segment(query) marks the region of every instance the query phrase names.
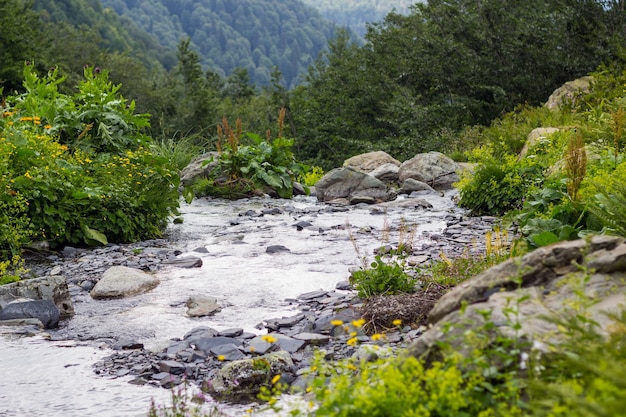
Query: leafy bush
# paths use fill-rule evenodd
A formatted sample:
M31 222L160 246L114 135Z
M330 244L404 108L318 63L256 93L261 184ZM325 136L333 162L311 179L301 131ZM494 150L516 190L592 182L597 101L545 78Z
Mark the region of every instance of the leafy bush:
M5 189L0 198L0 206L4 209L0 215L0 248L5 259L28 241L47 240L54 247L68 243L105 244L108 240L126 242L160 236L170 216L176 213L178 206L178 177L166 159L154 155L140 144L149 142L149 138L140 133L142 116L132 116L132 104L127 108L124 100L116 94L117 88L108 83L106 73L96 74L86 71L87 79L75 97L58 93L57 88L62 79L57 79L54 70L41 80L28 65L25 70L26 93L6 99L7 106L0 121L0 148L5 151L0 158L0 183Z
M499 215L520 207L529 187L534 181L537 175L536 169L523 169L516 164L515 158L509 157L503 162L491 161L479 166L474 173L464 177L458 185L461 198L458 205L470 209L474 215L482 215L486 214Z
M395 260L387 261L383 260L381 255L377 255L374 262L370 263L370 268L364 268L353 272L350 277L350 281L358 293L359 297L366 299L374 295L392 295L402 293L409 293L415 290L416 279L406 272L404 266L401 262Z
M230 198L238 198L247 196L255 193L273 191L281 198L291 198L293 194L293 182L306 173L308 169L307 165L297 162L292 151L293 140L282 137L282 126L285 113L283 108L279 116L279 136L271 141L269 134L265 140L256 133L247 133L243 137L240 119L233 130L227 119L223 119L222 124L218 126L218 138L217 149L219 153L216 166L212 169L208 179L193 185L186 192L186 196L197 195L211 195Z

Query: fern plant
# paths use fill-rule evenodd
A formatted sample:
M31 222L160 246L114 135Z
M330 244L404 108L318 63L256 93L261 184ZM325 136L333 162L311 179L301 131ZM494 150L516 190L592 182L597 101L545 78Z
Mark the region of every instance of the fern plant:
M598 218L604 227L605 231L615 235L626 236L626 184L620 183L615 183L611 191L607 188L598 184L595 185L599 192L595 197L589 208L590 212Z

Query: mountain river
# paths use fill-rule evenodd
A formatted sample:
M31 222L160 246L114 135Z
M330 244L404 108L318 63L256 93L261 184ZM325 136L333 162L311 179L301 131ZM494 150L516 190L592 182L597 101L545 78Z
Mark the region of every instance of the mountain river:
M0 336L0 416L93 417L146 416L152 399L158 404L168 404L171 394L167 389L128 384L130 377L104 378L95 374L91 366L112 352L103 341L128 336L155 350L165 347L169 339L182 337L187 331L199 326L209 326L219 330L236 327L258 334L265 333L257 325L265 319L295 315L296 305L291 301L300 294L318 289L333 290L338 281L347 281L350 269L361 265L363 255L371 262L374 248L409 238L418 246L443 231L450 216L458 218L463 213L453 202L454 190L442 195L420 196L434 206L428 209L413 207L406 196L388 204L372 206L361 205L339 208L320 203L313 197L297 197L292 200L257 198L235 201L200 199L189 205L182 203L183 224L171 224L166 232L169 245L182 251L180 257L193 256L203 259L203 267L187 269L165 266L156 272L162 283L149 293L121 300L94 301L84 292L73 297L75 316L48 333L61 341L52 341L45 335L19 336L6 329ZM210 295L218 298L224 308L212 317L192 318L186 316L185 300L192 294ZM241 407L222 405L226 414L242 415ZM271 254L265 249L279 244L290 250Z

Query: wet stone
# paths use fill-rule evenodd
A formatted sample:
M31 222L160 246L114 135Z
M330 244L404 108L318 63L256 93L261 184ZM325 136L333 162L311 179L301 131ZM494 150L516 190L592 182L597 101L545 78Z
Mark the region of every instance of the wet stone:
M266 341L260 336L253 338L248 343L246 351L252 353L259 355L263 355L276 349L276 346Z
M228 329L222 330L217 333L217 336L228 337L232 338L234 337L238 337L242 336L243 332L243 328L230 328Z
M206 353L208 353L214 348L221 345L229 344L242 345L241 341L235 338L231 338L216 336L217 337L201 338L195 339L192 344L198 349Z
M271 245L266 248L266 253L271 254L275 254L285 252L290 252L290 249L282 245Z
M162 372L166 372L175 375L182 375L185 371L185 365L176 361L168 360L159 362L159 367Z
M245 358L244 353L239 350L238 346L232 343L228 344L225 344L217 346L211 349L211 353L218 357L223 357L224 360L229 361L239 360Z
M315 291L308 292L303 294L301 294L296 298L299 300L305 301L312 300L323 297L327 296L328 292L328 291L319 290L315 290Z
M295 335L294 338L303 341L306 343L314 345L319 345L328 343L330 340L330 335L324 335L317 333L309 333L306 332Z

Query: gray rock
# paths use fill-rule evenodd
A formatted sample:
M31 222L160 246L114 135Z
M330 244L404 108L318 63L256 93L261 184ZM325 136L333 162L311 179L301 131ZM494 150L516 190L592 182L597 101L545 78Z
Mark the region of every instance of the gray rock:
M163 264L175 266L181 268L197 268L202 267L203 263L202 259L197 257L190 256L188 257L178 258L164 261Z
M392 163L388 163L384 164L369 172L369 176L370 175L386 183L398 183L398 173L400 164L398 160L398 164Z
M319 298L326 297L328 293L328 291L320 290L316 290L298 295L297 298L298 300L307 301Z
M244 353L240 350L238 346L233 343L229 343L220 345L214 347L210 350L212 354L219 358L223 358L223 360L228 361L240 360L245 357Z
M576 99L581 95L579 94L589 92L593 81L593 76L585 76L575 80L567 82L552 93L545 104L545 107L552 109L559 109L564 105L570 105L575 104Z
M193 339L204 337L206 338L213 337L218 335L218 331L212 328L205 326L200 326L191 330L184 335L182 339L190 341Z
M60 315L59 310L53 302L49 300L32 300L30 301L14 302L10 303L0 311L0 321L3 320L26 319L31 318L37 319L43 324L46 329L58 327Z
M175 375L182 375L185 371L185 365L179 362L170 360L166 360L165 361L161 361L158 365L161 372L167 373Z
M460 169L457 163L445 155L439 152L430 152L419 154L403 163L400 167L398 174L400 183L404 183L409 177L425 183L438 190L451 188L454 183L459 181L459 177L457 173Z
M57 306L60 316L60 320L68 319L74 315L74 310L66 279L61 276L48 276L43 278L28 279L0 286L0 306L5 305L18 297L22 297L34 300L50 300Z
M318 201L328 202L340 199L345 199L349 201L353 196L359 196L360 198L369 197L378 202L390 201L396 198L395 192L391 191L387 185L373 176L364 173L348 167L344 168L336 168L327 173L316 185L316 192Z
M243 328L230 328L228 329L222 330L217 333L217 336L228 337L232 337L230 338L242 336L243 332Z
M439 300L430 313L428 319L433 326L412 343L411 352L418 356L428 354L441 340L462 351L464 347L461 335L470 328L480 328L489 320L497 325L494 330L505 336L517 338L523 336L541 342L558 343L559 331L555 324L544 318L554 316L555 312L568 315L566 306L582 296L595 303L587 309L588 319L599 323L598 331L607 332L611 324L607 311L616 311L626 305L626 244L622 238L603 236L594 236L589 241L583 240L563 242L540 248L521 257L506 261L457 286ZM577 264L586 265L587 275ZM485 319L484 311L490 311L490 317ZM448 326L453 330L444 333L443 328ZM514 317L510 314L512 307L517 311ZM462 314L461 305L467 305Z
M274 350L278 349L277 345L268 342L264 340L262 336L258 336L248 341L247 351L259 355L263 355ZM274 336L274 334L271 335Z
M330 336L317 333L302 332L294 336L294 340L295 339L301 340L308 344L315 345L327 344L330 340Z
M196 317L209 316L221 310L221 307L218 303L217 298L208 296L194 295L187 300L186 305L188 308L187 315L191 317Z
M300 340L289 337L285 335L279 334L272 334L277 339L277 343L280 349L281 350L286 351L290 353L294 353L301 349L306 343L304 340Z
M182 170L180 174L181 182L182 187L190 185L200 178L208 178L210 173L217 165L217 160L220 154L216 152L208 152L195 159Z
M343 167L349 167L364 173L369 173L385 165L391 165L398 168L402 163L383 151L374 151L372 152L366 153L354 156L344 161Z
M292 371L293 366L293 362L288 352L283 351L279 351L251 359L246 359L230 362L224 365L209 382L205 388L211 396L219 401L234 401L255 399L262 386L270 386L272 378L278 375Z
M290 252L290 249L282 245L271 245L266 248L266 253L271 254L275 254L283 252Z
M435 190L427 184L421 181L417 180L413 178L407 178L402 184L401 188L398 191L399 194L410 194L414 192L425 192L441 194Z
M194 340L191 344L195 346L197 349L207 353L211 352L211 349L218 346L228 344L234 344L238 346L242 344L240 340L234 338L230 338L217 336L215 337L202 337Z
M144 345L141 343L133 339L127 339L120 339L119 341L112 345L112 349L115 350L128 350L143 349Z
M90 294L95 299L122 298L128 297L144 293L150 291L159 284L159 280L154 276L137 269L120 266L113 266L104 272L103 276L94 287Z

